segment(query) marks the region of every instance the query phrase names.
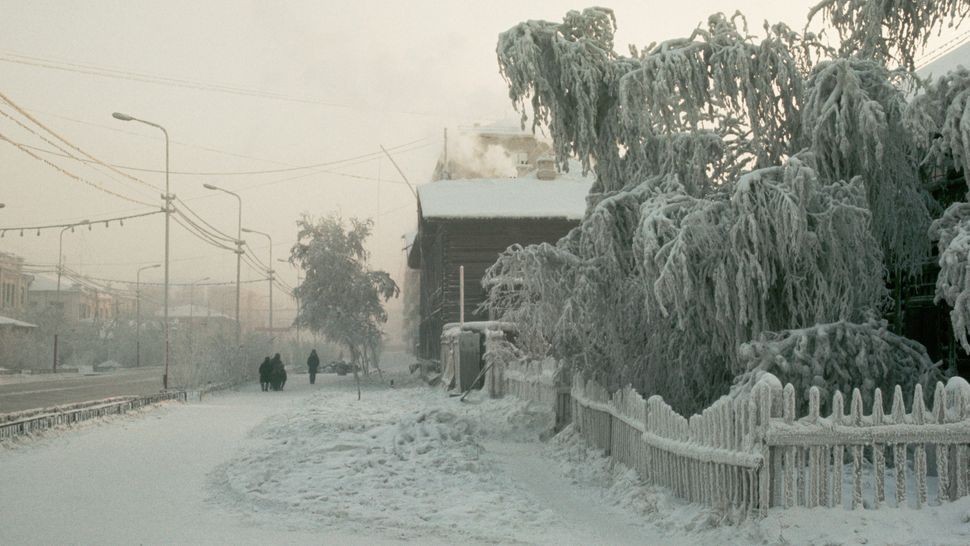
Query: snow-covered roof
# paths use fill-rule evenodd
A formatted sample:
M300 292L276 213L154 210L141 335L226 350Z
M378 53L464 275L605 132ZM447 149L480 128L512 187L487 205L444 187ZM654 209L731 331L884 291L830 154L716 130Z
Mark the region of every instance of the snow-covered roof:
M169 318L221 318L235 320L225 315L217 312L207 307L195 305L181 305L169 307ZM154 314L158 317L164 316L164 309L161 309Z
M41 275L35 275L28 288L29 291L57 291L57 280ZM62 281L62 290L66 289L70 289L70 281Z
M938 57L917 70L917 74L922 78L931 77L935 80L960 66L970 68L970 43L965 43Z
M586 210L586 198L593 181L591 176L582 177L580 168L550 180L538 180L534 173L520 178L442 180L422 185L417 190L423 218L451 219L456 218L554 218L581 220Z
M25 322L8 317L0 316L0 327L11 327L32 328L36 328L37 325Z

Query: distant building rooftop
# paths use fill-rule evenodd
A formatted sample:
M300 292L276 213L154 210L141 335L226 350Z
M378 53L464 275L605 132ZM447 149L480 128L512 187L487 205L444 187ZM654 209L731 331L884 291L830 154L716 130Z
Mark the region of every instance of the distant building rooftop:
M8 327L31 328L36 328L37 325L18 320L8 317L0 316L0 327Z
M28 288L29 291L57 291L57 280L41 275L35 275ZM62 279L62 290L72 289L71 282Z
M232 320L232 318L204 306L192 305L181 305L169 307L169 318L222 318ZM164 316L164 309L161 309L154 314L158 317Z
M916 71L921 78L931 77L935 80L960 66L970 69L970 43L965 43L956 47L919 68Z

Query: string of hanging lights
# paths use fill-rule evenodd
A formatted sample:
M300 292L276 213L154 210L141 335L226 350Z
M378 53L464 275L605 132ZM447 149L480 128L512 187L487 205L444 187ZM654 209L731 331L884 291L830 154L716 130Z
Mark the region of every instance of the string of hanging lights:
M29 232L36 231L36 235L40 236L42 231L52 229L59 229L70 228L73 233L76 227L86 225L90 231L95 224L102 223L107 229L113 221L124 227L124 221L139 218L155 215L165 211L159 210L141 213L81 223L80 222L30 226L0 227L0 238L3 238L8 231L18 233L22 238L25 232Z

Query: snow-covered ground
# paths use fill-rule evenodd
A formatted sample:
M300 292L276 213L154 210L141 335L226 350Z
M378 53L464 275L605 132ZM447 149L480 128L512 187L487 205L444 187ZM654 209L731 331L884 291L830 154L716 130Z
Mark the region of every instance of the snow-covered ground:
M722 521L714 512L674 499L661 490L641 485L634 472L611 465L568 430L549 441L539 442L539 434L548 429L552 416L521 401L471 395L464 403L397 373L364 385L360 402L351 376L322 375L311 388L306 375L292 374L286 391L264 393L253 387L187 404L172 404L0 447L0 544L119 543L239 544L244 543L422 544L515 543L558 544L731 543L970 544L969 499L923 510L842 511L829 509L774 511L766 520L735 525Z

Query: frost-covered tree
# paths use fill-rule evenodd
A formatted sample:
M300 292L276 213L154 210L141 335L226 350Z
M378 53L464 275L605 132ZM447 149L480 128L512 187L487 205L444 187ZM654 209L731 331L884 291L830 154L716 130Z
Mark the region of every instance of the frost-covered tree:
M381 325L387 321L387 315L382 304L399 294L399 288L387 272L370 269L367 262L369 254L364 245L371 231L372 221L350 218L348 227L338 216L329 216L315 220L305 214L298 222L297 242L291 249L290 261L303 269L305 273L304 281L294 290L301 305L294 324L320 333L329 340L346 348L353 363L357 364L366 372L372 367L379 370L379 355L382 337Z
M906 114L906 121L912 133L917 136L917 143L922 153L924 166L940 172L961 172L970 186L970 71L960 68L934 81L910 104ZM955 202L948 207L940 218L933 222L929 236L937 243L940 271L936 285L936 302L945 301L951 308L951 323L954 334L966 352L970 353L970 342L966 339L970 327L970 279L966 273L970 256L970 205L966 202ZM967 200L966 193L961 198Z
M933 15L953 3L922 1L906 8L920 27L873 40L852 29L851 18L863 18L881 31L896 20L882 7L895 2L825 1L813 10L840 32L841 42L832 48L819 35L766 24L761 37L750 34L743 16L716 14L690 35L619 55L613 49L614 15L602 7L567 13L562 23L527 21L500 35L496 54L512 100L534 127L548 127L561 166L573 155L597 175L584 221L558 244L509 248L486 275L491 307L516 323L534 356L551 354L616 387L630 381L646 393L659 393L680 409L697 409L722 393L751 362L738 357L738 347L768 332L809 328L816 324L849 321L861 330L879 330L864 318L887 308L885 281L917 272L929 251L930 198L920 182L919 167L925 156L922 119L910 113L901 86L909 75L885 66L893 59L909 60L927 31L961 14ZM887 350L878 359L895 358Z
M818 324L807 328L777 332L764 332L756 339L741 345L738 353L748 371L738 377L732 390L737 393L751 391L762 373L772 373L784 383L791 383L795 388L802 406L801 411L806 412L809 401L809 389L818 387L823 410L827 407L836 391L847 394L856 388L860 389L865 407L872 407L874 388L899 385L908 400L912 395L915 385L932 386L941 378L940 369L930 359L924 347L918 343L890 332L886 320L870 320L860 324L842 321L834 323ZM889 392L884 392L883 404L889 404L892 399Z
M916 56L932 36L946 26L957 27L970 12L970 0L823 0L809 11L809 21L821 16L838 34L841 44L840 50L843 56L857 55L887 64L896 63L910 70L914 69Z

